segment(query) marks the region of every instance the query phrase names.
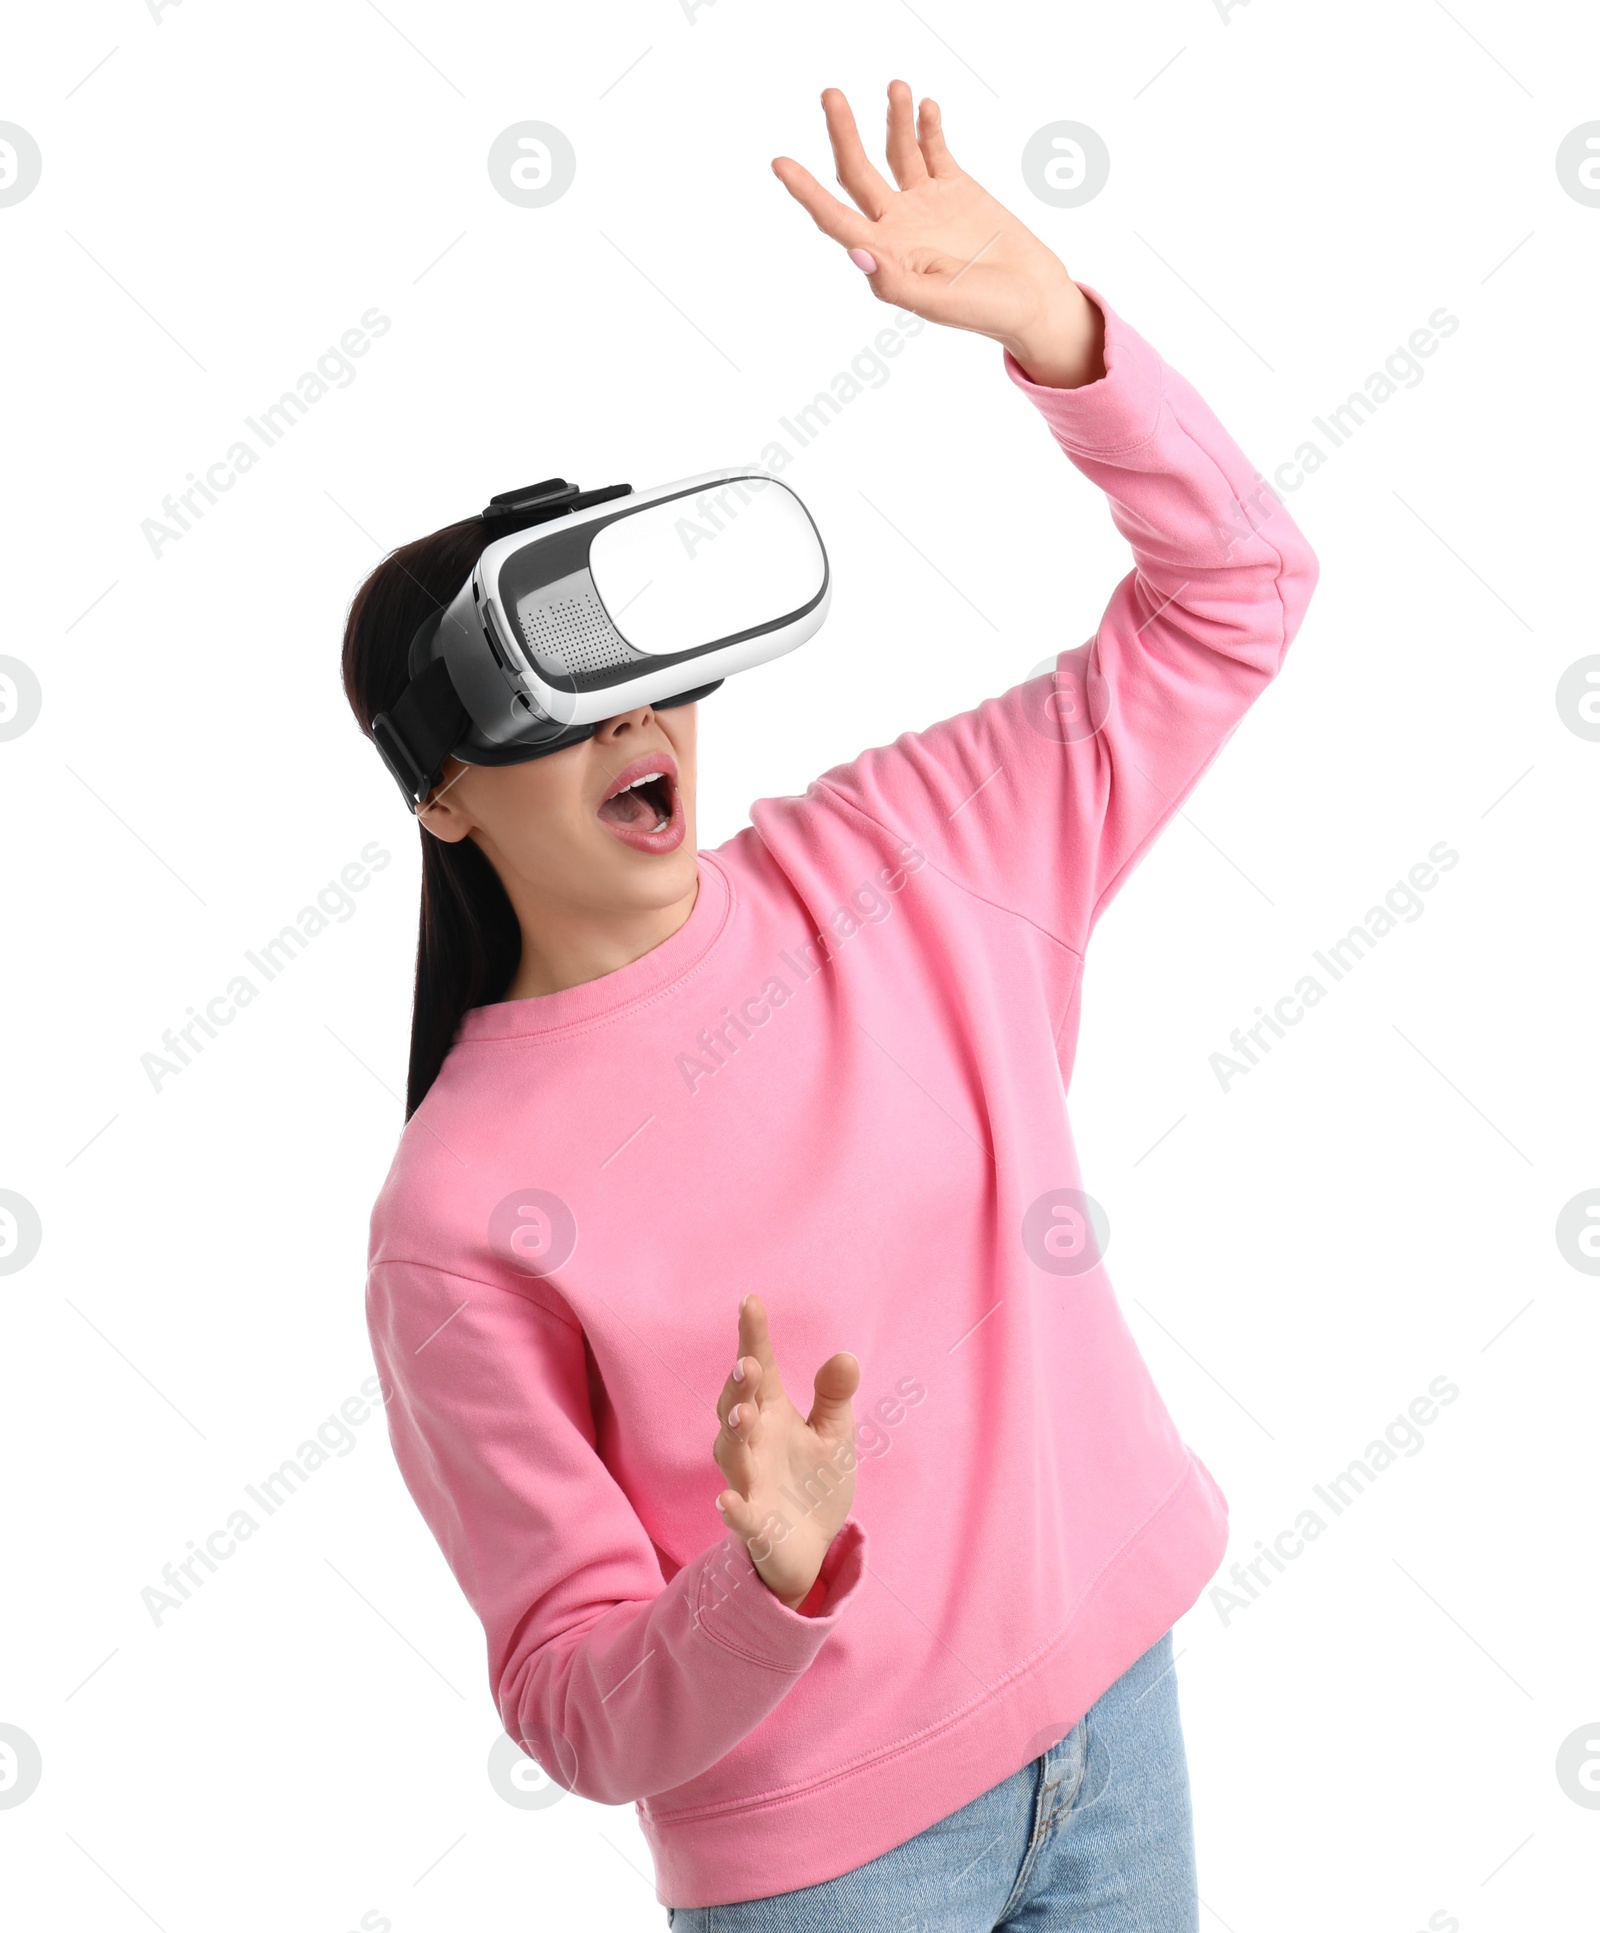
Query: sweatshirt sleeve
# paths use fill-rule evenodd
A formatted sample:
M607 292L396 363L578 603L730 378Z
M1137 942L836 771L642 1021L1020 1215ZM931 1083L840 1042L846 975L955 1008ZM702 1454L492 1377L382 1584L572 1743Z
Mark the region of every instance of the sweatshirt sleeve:
M788 1608L764 1585L742 1541L730 1531L666 1579L656 1546L594 1447L585 1338L573 1321L509 1290L408 1262L382 1262L369 1271L367 1318L396 1457L404 1480L485 1629L491 1685L503 1727L562 1786L601 1803L623 1803L674 1788L710 1768L775 1709L836 1628L865 1574L865 1532L849 1518L834 1540L804 1615Z
M1092 289L1080 284L1105 316L1105 375L1075 391L1036 386L1006 352L1005 372L1040 413L1062 452L1106 494L1113 522L1133 548L1134 569L1116 586L1092 640L1058 655L1054 671L835 770L817 783L925 853L930 861L969 889L1027 918L1080 954L1099 913L1276 672L1305 612L1318 575L1315 556L1285 509L1191 386ZM1023 557L1020 568L1051 569L1051 559Z

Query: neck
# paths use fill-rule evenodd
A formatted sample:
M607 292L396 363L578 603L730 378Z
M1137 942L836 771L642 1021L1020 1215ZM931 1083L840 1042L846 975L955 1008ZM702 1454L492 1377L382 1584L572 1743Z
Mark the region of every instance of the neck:
M534 902L517 890L510 893L521 931L522 949L518 970L501 999L512 1001L563 991L619 970L663 943L682 927L693 910L698 892L698 876L684 898L658 908L596 910L553 906L547 901Z

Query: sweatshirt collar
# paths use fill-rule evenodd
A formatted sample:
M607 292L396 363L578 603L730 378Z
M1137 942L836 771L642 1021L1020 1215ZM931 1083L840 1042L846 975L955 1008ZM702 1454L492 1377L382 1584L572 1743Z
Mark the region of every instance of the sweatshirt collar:
M716 942L725 927L732 904L732 889L726 876L710 852L698 853L698 891L688 919L667 939L623 967L567 989L513 1001L496 1002L469 1009L457 1030L456 1042L545 1036L575 1026L602 1022L656 996L687 976Z

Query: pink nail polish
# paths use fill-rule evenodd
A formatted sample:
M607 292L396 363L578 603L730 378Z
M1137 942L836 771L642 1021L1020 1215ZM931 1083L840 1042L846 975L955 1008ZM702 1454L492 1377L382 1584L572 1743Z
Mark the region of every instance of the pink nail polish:
M853 248L848 251L849 260L870 277L878 271L878 265L874 257L863 248Z
M730 1411L728 1419L728 1425L731 1430L736 1430L738 1426L740 1410L736 1404Z
M742 1359L737 1359L732 1370L732 1378L737 1382L742 1382L744 1379L744 1372L742 1366Z

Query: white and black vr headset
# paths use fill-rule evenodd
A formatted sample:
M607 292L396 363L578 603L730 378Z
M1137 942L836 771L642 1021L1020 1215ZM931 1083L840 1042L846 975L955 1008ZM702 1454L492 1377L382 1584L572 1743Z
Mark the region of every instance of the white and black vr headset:
M786 484L749 469L730 468L635 493L627 484L583 492L559 477L496 497L481 514L490 537L465 585L421 626L409 647L409 683L396 704L372 720L372 738L413 811L427 798L450 756L470 765L505 765L548 755L589 737L600 722L646 703L658 709L696 701L734 673L783 655L814 635L827 614L831 585L827 556L809 512Z

